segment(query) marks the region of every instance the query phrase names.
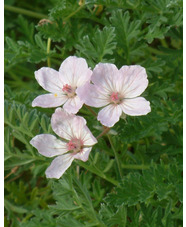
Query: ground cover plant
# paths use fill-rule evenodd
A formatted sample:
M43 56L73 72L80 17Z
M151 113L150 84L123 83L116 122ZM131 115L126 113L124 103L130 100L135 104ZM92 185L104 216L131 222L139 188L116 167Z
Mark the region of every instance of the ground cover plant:
M62 226L71 227L91 226L130 227L182 227L183 200L182 171L182 38L182 0L176 0L62 0L38 0L30 1L7 0L4 5L5 9L5 110L4 118L5 122L5 201L5 226L18 227ZM66 94L70 100L74 94L83 100L82 106L75 109L63 103L53 106L42 107L47 102L37 102L40 95L47 94L51 91L42 88L35 78L36 72L45 69L65 72L61 65L68 59L84 59L87 65L81 72L81 77L85 71L90 75L92 83L76 91L67 83L62 84L62 95ZM114 90L108 94L109 103L94 101L100 98L103 91L98 89L96 81L103 84L104 80L96 79L100 72L106 72L106 78L110 78L109 83L125 86L124 79L119 81L113 79L115 75L126 76L127 66L143 69L143 75L138 81L141 85L137 94L127 97L126 89L123 93ZM138 102L134 103L131 108L143 107L143 103L139 100L146 100L146 108L144 112L139 114L132 112L125 106L119 115L107 115L104 109L109 105L119 106L123 98L122 94L131 100L138 97ZM59 144L68 148L63 155L58 154L57 158L66 157L70 160L69 168L60 169L65 159L60 159L59 168L55 168L55 174L47 169L55 159L49 149L52 140L56 142L56 137ZM91 138L91 142L83 143L75 138L68 140L60 131L68 118L70 123L65 132L71 127L76 129L73 122L78 122L83 132ZM38 145L36 138L43 138L42 150ZM86 151L86 155L81 155L78 149ZM54 96L59 96L55 89ZM72 113L65 112L61 107L68 111ZM71 70L70 66L67 71Z

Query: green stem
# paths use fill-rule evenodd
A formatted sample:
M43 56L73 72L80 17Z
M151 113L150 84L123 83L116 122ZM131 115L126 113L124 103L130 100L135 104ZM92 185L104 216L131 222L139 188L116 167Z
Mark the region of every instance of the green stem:
M34 12L29 10L25 10L25 9L13 6L8 5L4 5L4 9L11 12L18 13L29 16L35 18L41 19L46 18L48 18L48 16L43 14Z
M48 38L47 45L47 54L49 54L51 45L51 38ZM50 57L47 57L47 63L48 67L51 67L51 64Z
M78 165L86 169L94 174L95 174L100 177L116 186L120 185L119 184L117 181L111 178L106 176L102 171L96 168L93 168L92 166L85 164L87 163L82 162L78 162Z
M119 160L118 155L116 151L111 138L110 135L107 135L108 138L111 146L114 153L116 162L117 164L120 176L122 178L123 175L122 172L121 166Z
M85 2L83 2L83 4L76 10L70 14L66 17L65 16L64 21L66 21L71 17L73 16L83 8L85 7Z
M127 169L131 169L142 170L147 169L151 166L145 165L134 165L130 164L132 165L128 164L129 165L125 164L120 165L122 166L122 168Z

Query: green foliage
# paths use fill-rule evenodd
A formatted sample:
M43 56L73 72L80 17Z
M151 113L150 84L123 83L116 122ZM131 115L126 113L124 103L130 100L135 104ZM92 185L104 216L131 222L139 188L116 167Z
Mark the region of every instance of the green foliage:
M5 226L9 227L64 226L131 227L143 226L148 227L181 227L183 211L182 154L182 131L183 123L182 77L183 73L182 40L183 33L182 20L182 0L97 0L73 1L59 0L13 1L9 0L5 3L14 8L12 12L5 7L5 110L4 116L5 126L4 140L5 148ZM60 180L46 179L45 172L52 159L41 156L36 149L31 146L30 141L35 135L45 133L54 134L50 124L50 119L54 109L33 108L31 104L34 98L44 92L35 79L34 72L42 67L51 67L58 70L62 61L67 57L73 55L80 56L86 59L89 66L93 69L97 63L102 62L114 63L118 68L124 65L142 65L147 71L149 82L148 89L141 95L151 102L151 111L148 115L136 117L127 116L125 120L121 119L108 133L100 138L92 150L88 161L84 162L76 160ZM77 114L84 117L93 135L97 136L104 130L100 124L84 106ZM22 8L30 11L29 17ZM35 19L33 12L38 13ZM94 108L97 114L100 109Z
M140 29L141 21L139 20L130 21L130 16L128 11L127 11L123 14L122 10L117 10L119 11L114 11L111 18L111 22L114 27L115 27L117 36L117 43L119 48L121 48L121 49L125 55L125 58L128 65L130 62L130 57L132 57L138 55L142 55L143 51L144 50L141 49L146 47L146 45L144 45L139 42L141 40L137 37L140 37Z
M80 44L76 45L77 50L79 50L78 56L79 55L87 59L90 66L94 67L96 62L114 62L114 59L109 59L108 55L112 55L113 53L113 51L116 47L116 42L114 42L115 34L115 29L111 27L104 27L102 31L99 30L101 29L97 29L95 32L95 36L93 37L91 41L89 36L84 36L80 42Z
M29 62L33 63L33 62L37 63L42 61L46 61L47 57L46 49L46 43L44 43L39 35L35 35L34 39L35 43L35 45L33 45L30 43L26 41L25 42L21 41L15 42L11 39L8 37L6 38L6 42L8 46L8 50L6 51L5 52L5 59L9 61L7 62L10 63L13 61L16 63L20 62L25 61L25 59Z
M115 189L114 193L109 194L106 198L105 201L112 204L119 205L123 204L131 206L138 204L139 202L147 204L151 203L155 204L161 202L166 205L170 200L174 199L173 203L177 203L177 202L182 200L180 196L182 192L181 191L181 187L178 193L177 187L181 182L180 176L182 172L182 168L177 166L176 164L170 165L164 165L162 162L161 165L152 164L149 169L143 170L142 175L139 173L129 173L123 180L119 187Z
M182 1L179 0L175 1L168 0L164 1L158 0L154 1L150 0L151 1L145 1L145 2L144 6L147 11L147 7L151 8L151 12L146 13L146 23L149 24L148 29L148 31L146 37L145 37L149 43L151 43L155 37L156 38L163 39L165 35L170 29L171 27L176 26L181 26L182 24Z

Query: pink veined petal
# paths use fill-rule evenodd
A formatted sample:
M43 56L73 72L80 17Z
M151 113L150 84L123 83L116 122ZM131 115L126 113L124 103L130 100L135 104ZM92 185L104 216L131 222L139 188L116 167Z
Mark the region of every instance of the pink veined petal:
M101 110L99 112L97 118L104 126L111 127L117 122L118 122L120 117L122 113L122 111L120 105L111 104L105 107Z
M88 148L82 148L84 149L80 152L74 155L74 158L77 159L81 160L85 162L88 160L89 155L92 148L92 147Z
M85 59L76 57L77 56L71 56L64 60L60 67L59 71L61 75L60 76L61 80L66 83L72 86L73 87L77 87L81 86L87 82L88 81L90 81L90 78L92 74L92 71L89 69Z
M47 108L52 107L56 107L60 106L66 102L68 98L67 97L66 95L49 94L45 94L41 95L35 98L32 103L32 107L38 106L39 107Z
M71 154L64 154L66 155L62 155L57 157L53 160L51 164L47 169L45 173L46 173L46 177L49 178L55 178L59 179L70 166L72 162L74 159L73 155Z
M85 125L83 129L82 128L80 137L83 142L83 145L86 146L92 146L97 143L97 140L93 135L87 126Z
M83 105L83 101L81 101L79 97L77 95L73 97L68 99L68 100L64 105L63 107L65 110L66 111L69 113L71 113L76 114Z
M83 118L78 116L72 115L74 114L69 114L61 108L57 108L52 116L51 121L52 128L55 133L59 136L67 140L71 140L73 138L80 138L81 134L81 130L83 129L86 124L86 120Z
M124 113L128 114L126 115L136 116L145 115L151 111L150 104L151 103L144 98L142 97L138 97L136 98L128 99L124 99L122 104L120 104L121 107Z
M84 146L91 146L97 143L97 141L95 137L93 136L91 132L86 125L86 121L83 117L77 116L76 116L71 120L72 128L72 133L74 138L80 139L83 143Z
M119 71L121 74L122 80L121 87L120 87L122 92L121 92L124 96L124 98L133 98L138 96L146 89L148 85L148 81L146 72L145 68L142 67L138 65L134 65L130 66L123 66Z
M103 90L97 86L89 83L88 81L84 86L77 88L76 92L77 94L83 102L87 105L95 107L99 107L106 106L108 103L109 105L109 95L107 91Z
M78 116L75 116L71 122L71 123L73 127L72 129L73 133L73 137L79 139L83 141L83 136L85 132L86 131L88 133L86 130L86 120L82 117Z
M41 87L46 90L50 92L54 93L62 91L63 84L59 77L59 72L51 68L46 67L42 67L42 68L35 72L35 77Z
M98 64L97 64L93 71L92 78L91 76L91 81L96 85L100 87L103 90L108 93L112 92L116 90L115 81L118 79L119 75L119 71L115 65L114 64L106 63L100 63Z
M66 143L58 139L54 136L49 134L42 134L34 137L30 142L30 144L36 148L40 154L41 154L47 157L51 157L64 154L64 153L68 152Z

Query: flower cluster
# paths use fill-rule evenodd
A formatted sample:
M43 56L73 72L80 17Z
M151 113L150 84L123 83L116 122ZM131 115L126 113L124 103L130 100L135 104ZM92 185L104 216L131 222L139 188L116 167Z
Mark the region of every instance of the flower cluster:
M89 69L85 59L72 56L66 59L61 65L59 71L54 70L50 68L44 67L35 72L35 76L40 86L50 93L41 95L35 98L32 104L33 107L37 106L45 108L63 106L63 108L57 108L51 119L52 130L62 139L58 140L54 135L44 134L35 136L30 142L37 149L39 153L47 157L57 156L46 171L47 178L59 178L71 164L74 159L79 159L87 162L92 146L98 142L86 125L86 120L82 117L74 115L79 111L83 104L94 107L103 107L98 114L97 119L103 125L107 127L112 127L120 118L122 114L134 116L145 115L151 111L150 104L145 98L139 97L148 85L147 75L145 69L139 65L125 66L118 70L114 64L104 63L97 64L93 71Z

